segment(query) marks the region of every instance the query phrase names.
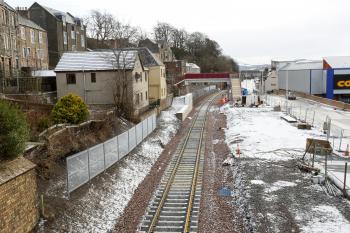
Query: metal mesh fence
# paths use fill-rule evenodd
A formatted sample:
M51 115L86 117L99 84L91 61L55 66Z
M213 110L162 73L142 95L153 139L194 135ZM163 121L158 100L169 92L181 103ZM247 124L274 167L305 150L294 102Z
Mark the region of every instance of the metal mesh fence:
M67 188L68 192L70 192L74 190L84 184L90 180L89 171L89 164L88 151L84 151L67 158Z
M147 137L156 127L156 116L155 113L127 131L105 142L71 156L67 157L66 161L67 165L67 188L68 194L81 186L114 164L125 156Z
M128 154L129 151L128 146L128 132L129 131L125 132L119 135L118 138L119 153L119 157L121 158Z
M149 135L153 130L152 121L153 123L152 117L148 117L147 120L148 124L147 128L148 126L148 134L146 135Z
M141 122L137 125L136 126L136 139L138 145L143 139L143 123Z
M282 111L284 111L288 114L301 122L306 123L312 126L317 126L321 128L325 132L327 139L331 144L333 149L339 152L345 151L347 147L350 143L350 130L340 127L329 117L324 118L324 114L317 114L317 106L307 106L299 104L293 103L285 99L275 98L277 97L267 95L265 96L266 104L273 107L280 106ZM339 119L335 119L339 123Z
M117 137L116 137L109 140L104 143L105 159L105 164L106 168L110 167L111 166L119 160L118 153L118 141Z
M143 133L143 139L147 137L148 133L148 126L147 128L148 124L148 122L146 118L142 123Z
M129 130L128 134L129 138L129 152L131 151L135 148L137 144L136 135L136 127L134 127L130 129Z
M104 151L103 144L100 144L93 147L88 150L89 156L89 163L90 179L91 179L99 174L105 170L104 157Z

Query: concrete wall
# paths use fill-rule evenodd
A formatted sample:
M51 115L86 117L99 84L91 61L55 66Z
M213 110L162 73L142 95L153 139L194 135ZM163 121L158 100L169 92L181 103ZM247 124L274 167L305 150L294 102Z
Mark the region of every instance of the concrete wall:
M0 177L0 233L26 233L31 231L35 226L39 217L37 191L35 165L23 158L18 158L9 162L1 162Z

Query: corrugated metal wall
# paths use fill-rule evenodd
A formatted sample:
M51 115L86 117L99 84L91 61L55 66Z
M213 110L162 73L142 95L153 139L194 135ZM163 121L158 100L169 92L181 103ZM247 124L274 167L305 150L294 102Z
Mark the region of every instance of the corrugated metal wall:
M321 94L325 93L325 87L324 83L323 70L288 70L288 90L292 91L301 92L307 94ZM287 89L286 83L287 75L287 71L283 71L279 70L278 73L278 85L279 89Z

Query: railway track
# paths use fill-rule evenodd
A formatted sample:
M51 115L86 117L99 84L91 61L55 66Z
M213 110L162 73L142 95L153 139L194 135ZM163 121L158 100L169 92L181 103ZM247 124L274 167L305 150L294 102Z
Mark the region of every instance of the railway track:
M206 102L201 105L199 110L194 118L186 136L179 144L172 159L163 176L161 182L156 191L147 209L138 231L140 233L163 232L181 232L186 233L193 232L197 232L198 226L198 221L202 181L204 157L205 130L206 119L207 113L212 102L218 94L211 96Z

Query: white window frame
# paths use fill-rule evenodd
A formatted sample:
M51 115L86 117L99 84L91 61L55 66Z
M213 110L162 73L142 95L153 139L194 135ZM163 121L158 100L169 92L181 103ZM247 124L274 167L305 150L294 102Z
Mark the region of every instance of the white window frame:
M9 49L9 43L8 36L5 34L3 34L3 36L4 46L5 50Z
M32 44L36 43L35 42L35 31L32 29L30 29L30 39Z
M25 27L21 26L20 29L21 38L22 40L26 40L25 29Z
M76 34L74 30L72 30L71 33L71 39L75 40L76 38Z
M39 34L38 39L40 44L44 43L43 42L43 32L39 31Z
M85 37L82 33L81 38L81 47L83 47L84 49L85 45Z
M65 30L63 33L63 39L64 45L67 45L68 43L68 38L67 33Z

